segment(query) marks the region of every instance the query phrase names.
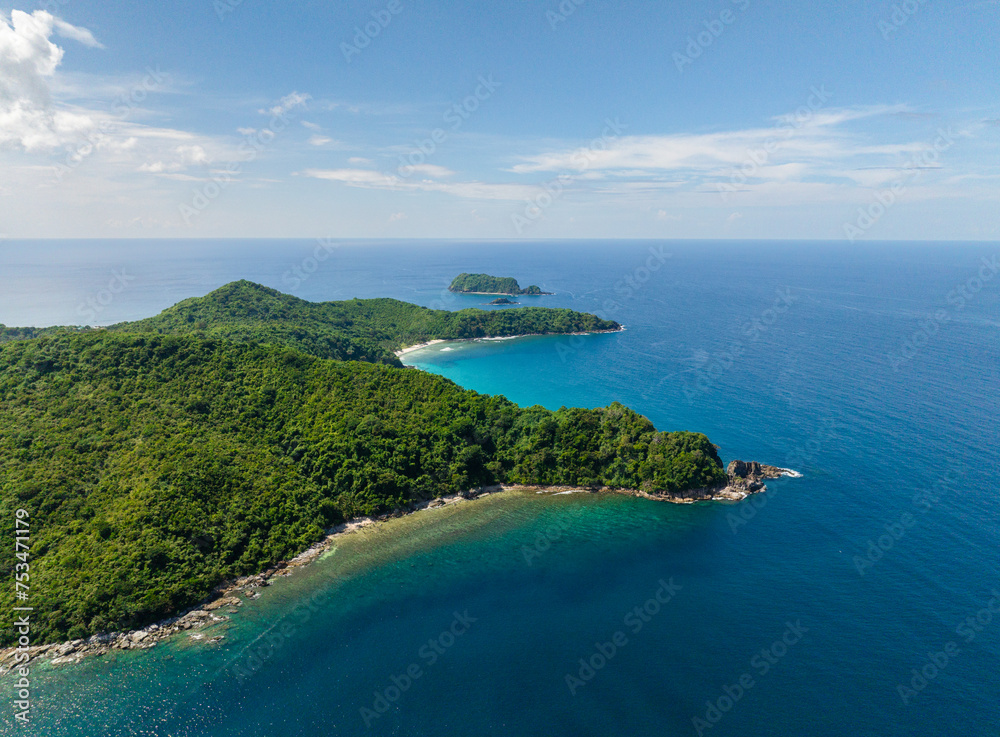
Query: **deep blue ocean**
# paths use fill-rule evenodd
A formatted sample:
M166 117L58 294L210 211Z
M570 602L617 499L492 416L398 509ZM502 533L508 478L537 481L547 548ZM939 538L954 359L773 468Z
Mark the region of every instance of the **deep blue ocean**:
M1000 732L1000 244L763 242L337 242L325 248L311 241L7 241L0 244L0 322L10 325L105 324L144 317L233 280L247 278L310 300L387 296L447 310L479 306L489 298L451 295L445 288L459 271L509 275L556 293L519 302L589 311L625 324L625 333L442 344L407 355L406 362L480 392L502 394L521 405L596 407L618 400L650 418L660 430L701 430L718 445L724 462L738 458L793 468L803 476L768 482L769 491L738 504L675 505L615 495L507 493L406 517L344 537L326 558L269 587L232 617L221 645L207 646L183 636L146 652L117 653L65 668L35 668L33 727L13 727L10 682L0 685L4 706L0 734L256 737L564 735L596 737L731 736L996 737Z

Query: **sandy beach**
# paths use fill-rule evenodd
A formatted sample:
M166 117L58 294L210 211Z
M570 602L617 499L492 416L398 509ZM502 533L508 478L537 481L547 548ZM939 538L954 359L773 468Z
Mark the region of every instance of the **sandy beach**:
M573 333L541 333L523 334L507 336L487 336L474 338L452 339L437 339L414 345L405 347L394 352L397 358L417 350L438 344L448 342L500 341L526 337L551 336L555 335L562 336L582 336L594 334L621 332L625 331L625 325L615 330L596 330Z
M408 353L427 347L448 341L441 339L436 339L430 341L405 347L394 352L397 357L400 357Z

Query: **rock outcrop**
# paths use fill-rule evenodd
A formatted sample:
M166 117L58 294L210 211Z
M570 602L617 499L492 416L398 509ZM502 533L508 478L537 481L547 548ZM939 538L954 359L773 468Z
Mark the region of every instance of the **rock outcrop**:
M798 476L794 471L752 461L733 460L727 466L727 483L719 486L693 489L673 494L664 494L629 491L625 492L653 499L681 503L688 503L700 501L739 501L754 493L766 491L765 480L787 476Z
M735 489L744 489L748 494L765 489L763 481L767 479L778 478L785 475L792 475L788 470L754 461L746 462L739 460L732 460L727 467L727 473L729 480L728 487Z

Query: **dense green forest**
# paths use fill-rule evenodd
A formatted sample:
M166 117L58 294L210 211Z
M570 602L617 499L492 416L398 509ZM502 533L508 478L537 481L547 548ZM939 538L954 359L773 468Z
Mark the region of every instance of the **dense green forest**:
M435 339L462 339L530 334L570 333L621 329L618 323L566 309L524 308L500 311L468 309L455 312L431 309L389 298L365 299L312 303L251 282L239 281L227 285L204 297L185 300L149 319L112 326L109 330L123 332L154 332L168 334L202 333L208 336L250 342L279 344L323 358L369 361L397 366L402 365L393 353L396 349Z
M386 349L421 338L483 327L476 317L447 316L393 300L364 300L314 305L247 283L238 283L199 300L188 300L148 321L117 326L114 330L57 331L0 343L0 526L5 540L13 539L15 510L30 512L33 642L40 643L141 626L199 602L223 579L255 572L298 553L322 537L324 530L349 517L395 510L416 501L494 483L573 484L673 492L725 483L726 478L714 446L702 434L657 432L649 421L619 404L597 410L520 408L504 398L464 390L443 377L378 363L378 355L366 352L367 362L331 360L320 356L341 340L355 350ZM13 587L0 587L0 644L12 643ZM17 561L12 548L0 555L0 576L10 582ZM539 310L550 315L549 325L594 316Z
M511 277L497 277L485 274L476 274L462 273L454 279L449 287L449 291L494 294L522 295L534 295L547 294L534 284L521 290L517 280Z

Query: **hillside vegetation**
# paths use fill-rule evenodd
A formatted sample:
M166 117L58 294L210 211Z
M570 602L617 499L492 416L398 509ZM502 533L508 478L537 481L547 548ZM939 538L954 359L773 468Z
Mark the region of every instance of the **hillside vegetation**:
M401 365L393 353L397 349L435 339L464 339L532 334L572 333L621 329L618 323L571 310L530 307L501 311L470 309L455 312L431 309L389 298L365 299L312 303L251 282L239 281L227 285L204 297L185 300L152 318L113 326L109 330L119 332L153 332L165 334L186 334L198 332L207 336L247 342L283 345L322 358L365 361L397 366Z
M334 338L383 349L423 337L438 315L391 299L319 304L326 316L338 315L343 333L329 332L310 304L254 286L235 285L228 299L189 300L153 319L108 330L56 331L35 339L11 340L0 345L0 530L12 541L16 509L30 512L33 642L37 644L144 625L198 603L224 578L253 573L300 552L345 518L390 511L420 500L494 483L561 484L631 488L672 493L726 482L715 447L702 434L657 432L649 421L619 404L596 410L521 408L504 398L467 391L443 377L373 362L337 361L310 355L335 345ZM12 643L13 586L0 587L0 644ZM0 556L0 576L11 582L16 560L12 546ZM460 319L432 330L467 327ZM296 314L306 323L293 327Z

